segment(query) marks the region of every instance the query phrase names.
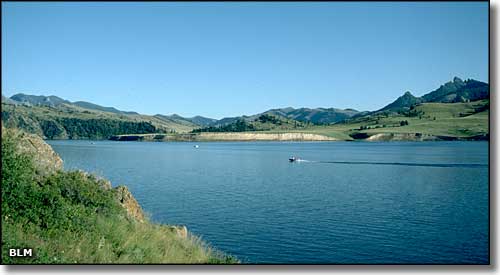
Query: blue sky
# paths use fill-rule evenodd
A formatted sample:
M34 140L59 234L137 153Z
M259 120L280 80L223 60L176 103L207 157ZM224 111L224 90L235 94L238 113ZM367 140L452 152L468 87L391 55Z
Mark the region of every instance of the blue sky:
M246 114L254 114L276 107L329 107L374 110L382 107L408 90L417 96L427 93L455 76L488 82L488 3L450 3L428 2L420 3L372 2L260 3L101 3L93 2L71 3L36 3L2 2L2 94L9 96L21 92L32 94L55 95L72 101L83 100L106 106L148 114L179 114L185 116L201 115L216 118Z

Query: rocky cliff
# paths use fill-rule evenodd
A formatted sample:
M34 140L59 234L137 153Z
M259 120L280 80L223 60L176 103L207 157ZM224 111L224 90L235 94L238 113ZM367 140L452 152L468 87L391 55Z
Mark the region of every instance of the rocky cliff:
M126 186L119 186L115 188L116 192L116 197L120 203L126 210L129 216L137 221L142 222L144 222L145 216L144 218L144 213L142 209L136 200Z
M120 135L112 136L109 140L122 141L333 141L340 140L335 138L317 134L292 132L284 133L269 133L247 132L202 132L202 133L170 134L153 134L131 135Z
M330 137L316 134L304 133L258 133L252 132L250 133L241 132L237 133L200 133L197 139L200 140L235 141L334 141L338 139Z
M417 133L379 133L377 134L369 135L365 134L369 137L367 137L362 140L367 141L458 141L485 140L485 141L489 140L489 134L479 135L468 137L462 137L442 136L425 134Z

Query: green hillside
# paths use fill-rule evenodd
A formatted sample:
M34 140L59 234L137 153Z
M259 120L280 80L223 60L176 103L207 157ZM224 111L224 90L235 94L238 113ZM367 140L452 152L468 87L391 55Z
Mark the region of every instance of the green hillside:
M284 121L296 121L305 124L329 124L338 122L352 117L356 115L364 114L366 112L360 112L353 109L322 108L317 108L313 109L309 108L300 108L296 109L291 107L285 108L271 109L262 113L249 116L245 115L237 117L228 117L213 121L208 124L201 126L211 126L215 127L224 126L235 123L242 120L246 122L252 123L264 115L274 116Z
M426 94L421 97L415 97L408 91L402 96L398 98L393 102L379 110L372 113L389 112L395 112L406 111L411 107L417 104L424 103L447 103L468 102L489 99L489 84L471 79L468 79L464 81L457 77L454 77L454 79L442 85L437 89Z
M113 135L137 133L166 133L177 132L181 133L190 131L197 126L189 122L181 123L173 120L164 119L153 116L149 116L131 113L127 114L110 112L88 109L70 104L62 103L55 106L45 105L29 106L18 104L2 103L2 122L6 127L19 128L42 137L50 139L106 139Z
M489 104L489 100L482 100L480 101L465 103L426 103L415 106L408 111L397 114L377 114L358 118L326 127L313 127L309 130L318 133L320 132L330 136L338 136L342 134L347 135L351 137L357 133L366 133L369 135L380 133L398 133L419 134L463 138L489 134L488 124Z
M49 146L35 135L30 135L11 129L2 128L2 264L12 264L39 263L48 264L101 263L131 263L135 264L154 263L238 263L235 259L212 249L196 237L189 234L185 227L156 224L149 221L127 188L122 186L112 188L110 182L80 171L62 172L62 162ZM9 248L33 248L33 257L8 257Z
M410 107L423 102L423 99L413 96L408 90L404 95L398 98L393 102L380 110L378 112L388 111L389 112L396 112L410 108Z
M484 137L489 134L488 123L489 99L465 103L425 103L414 106L405 112L395 113L378 113L355 118L330 125L313 125L290 120L285 121L280 117L268 116L277 120L263 123L258 119L250 122L241 121L221 127L213 127L198 129L192 132L248 132L271 133L307 133L323 135L341 140L362 139L377 134L419 134L447 138L469 138Z
M203 128L194 129L192 132L194 133L205 132L236 132L259 131L267 131L286 130L290 130L303 129L312 124L308 123L300 122L296 120L285 118L281 116L272 115L268 114L264 114L252 119L239 119L231 123L218 126L211 126Z

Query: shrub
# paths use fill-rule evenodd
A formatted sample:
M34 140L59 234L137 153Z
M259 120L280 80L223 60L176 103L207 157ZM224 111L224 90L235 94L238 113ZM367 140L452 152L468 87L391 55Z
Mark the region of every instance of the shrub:
M33 160L30 156L19 152L16 138L23 138L8 131L2 132L2 254L3 264L14 263L165 263L237 263L236 259L215 251L194 236L181 237L171 227L152 223L148 221L140 222L129 217L115 196L116 191L93 176L80 171L64 172L60 171L43 177L36 176ZM14 258L8 256L8 249L21 247L33 248L34 257Z

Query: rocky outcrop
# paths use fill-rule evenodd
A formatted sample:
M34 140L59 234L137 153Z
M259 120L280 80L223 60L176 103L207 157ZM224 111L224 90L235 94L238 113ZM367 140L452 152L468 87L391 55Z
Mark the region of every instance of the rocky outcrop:
M135 220L141 223L145 222L145 216L143 210L139 204L128 189L127 187L123 186L117 186L115 189L116 197L121 205L124 207L129 217L130 218ZM174 232L178 237L183 238L188 238L188 231L186 226L182 225L163 225L163 229L164 228L171 232Z
M25 153L33 157L33 161L37 175L45 176L53 173L63 168L63 162L57 153L53 150L51 146L44 142L44 140L38 136L33 134L29 134L15 129L6 128L2 126L2 135L7 134L11 135L12 138L16 140L19 152Z
M437 140L435 136L430 135L426 135L415 133L378 133L380 134L375 134L370 136L363 140L368 141L416 141L433 140Z
M245 132L203 132L201 133L192 133L171 135L159 134L128 135L120 135L112 136L109 140L122 141L336 141L337 139L323 135L307 133L267 133Z
M253 132L249 133L241 132L236 133L200 133L198 137L199 140L229 141L334 141L339 140L334 138L322 135L306 133L257 133Z
M362 139L364 141L458 141L485 140L489 140L489 134L486 134L469 137L442 136L433 135L418 133L377 133L379 134L374 134Z
M129 217L135 219L135 220L140 222L144 222L145 216L144 218L144 213L142 209L127 187L123 186L119 186L115 188L116 196L119 202L126 210Z

